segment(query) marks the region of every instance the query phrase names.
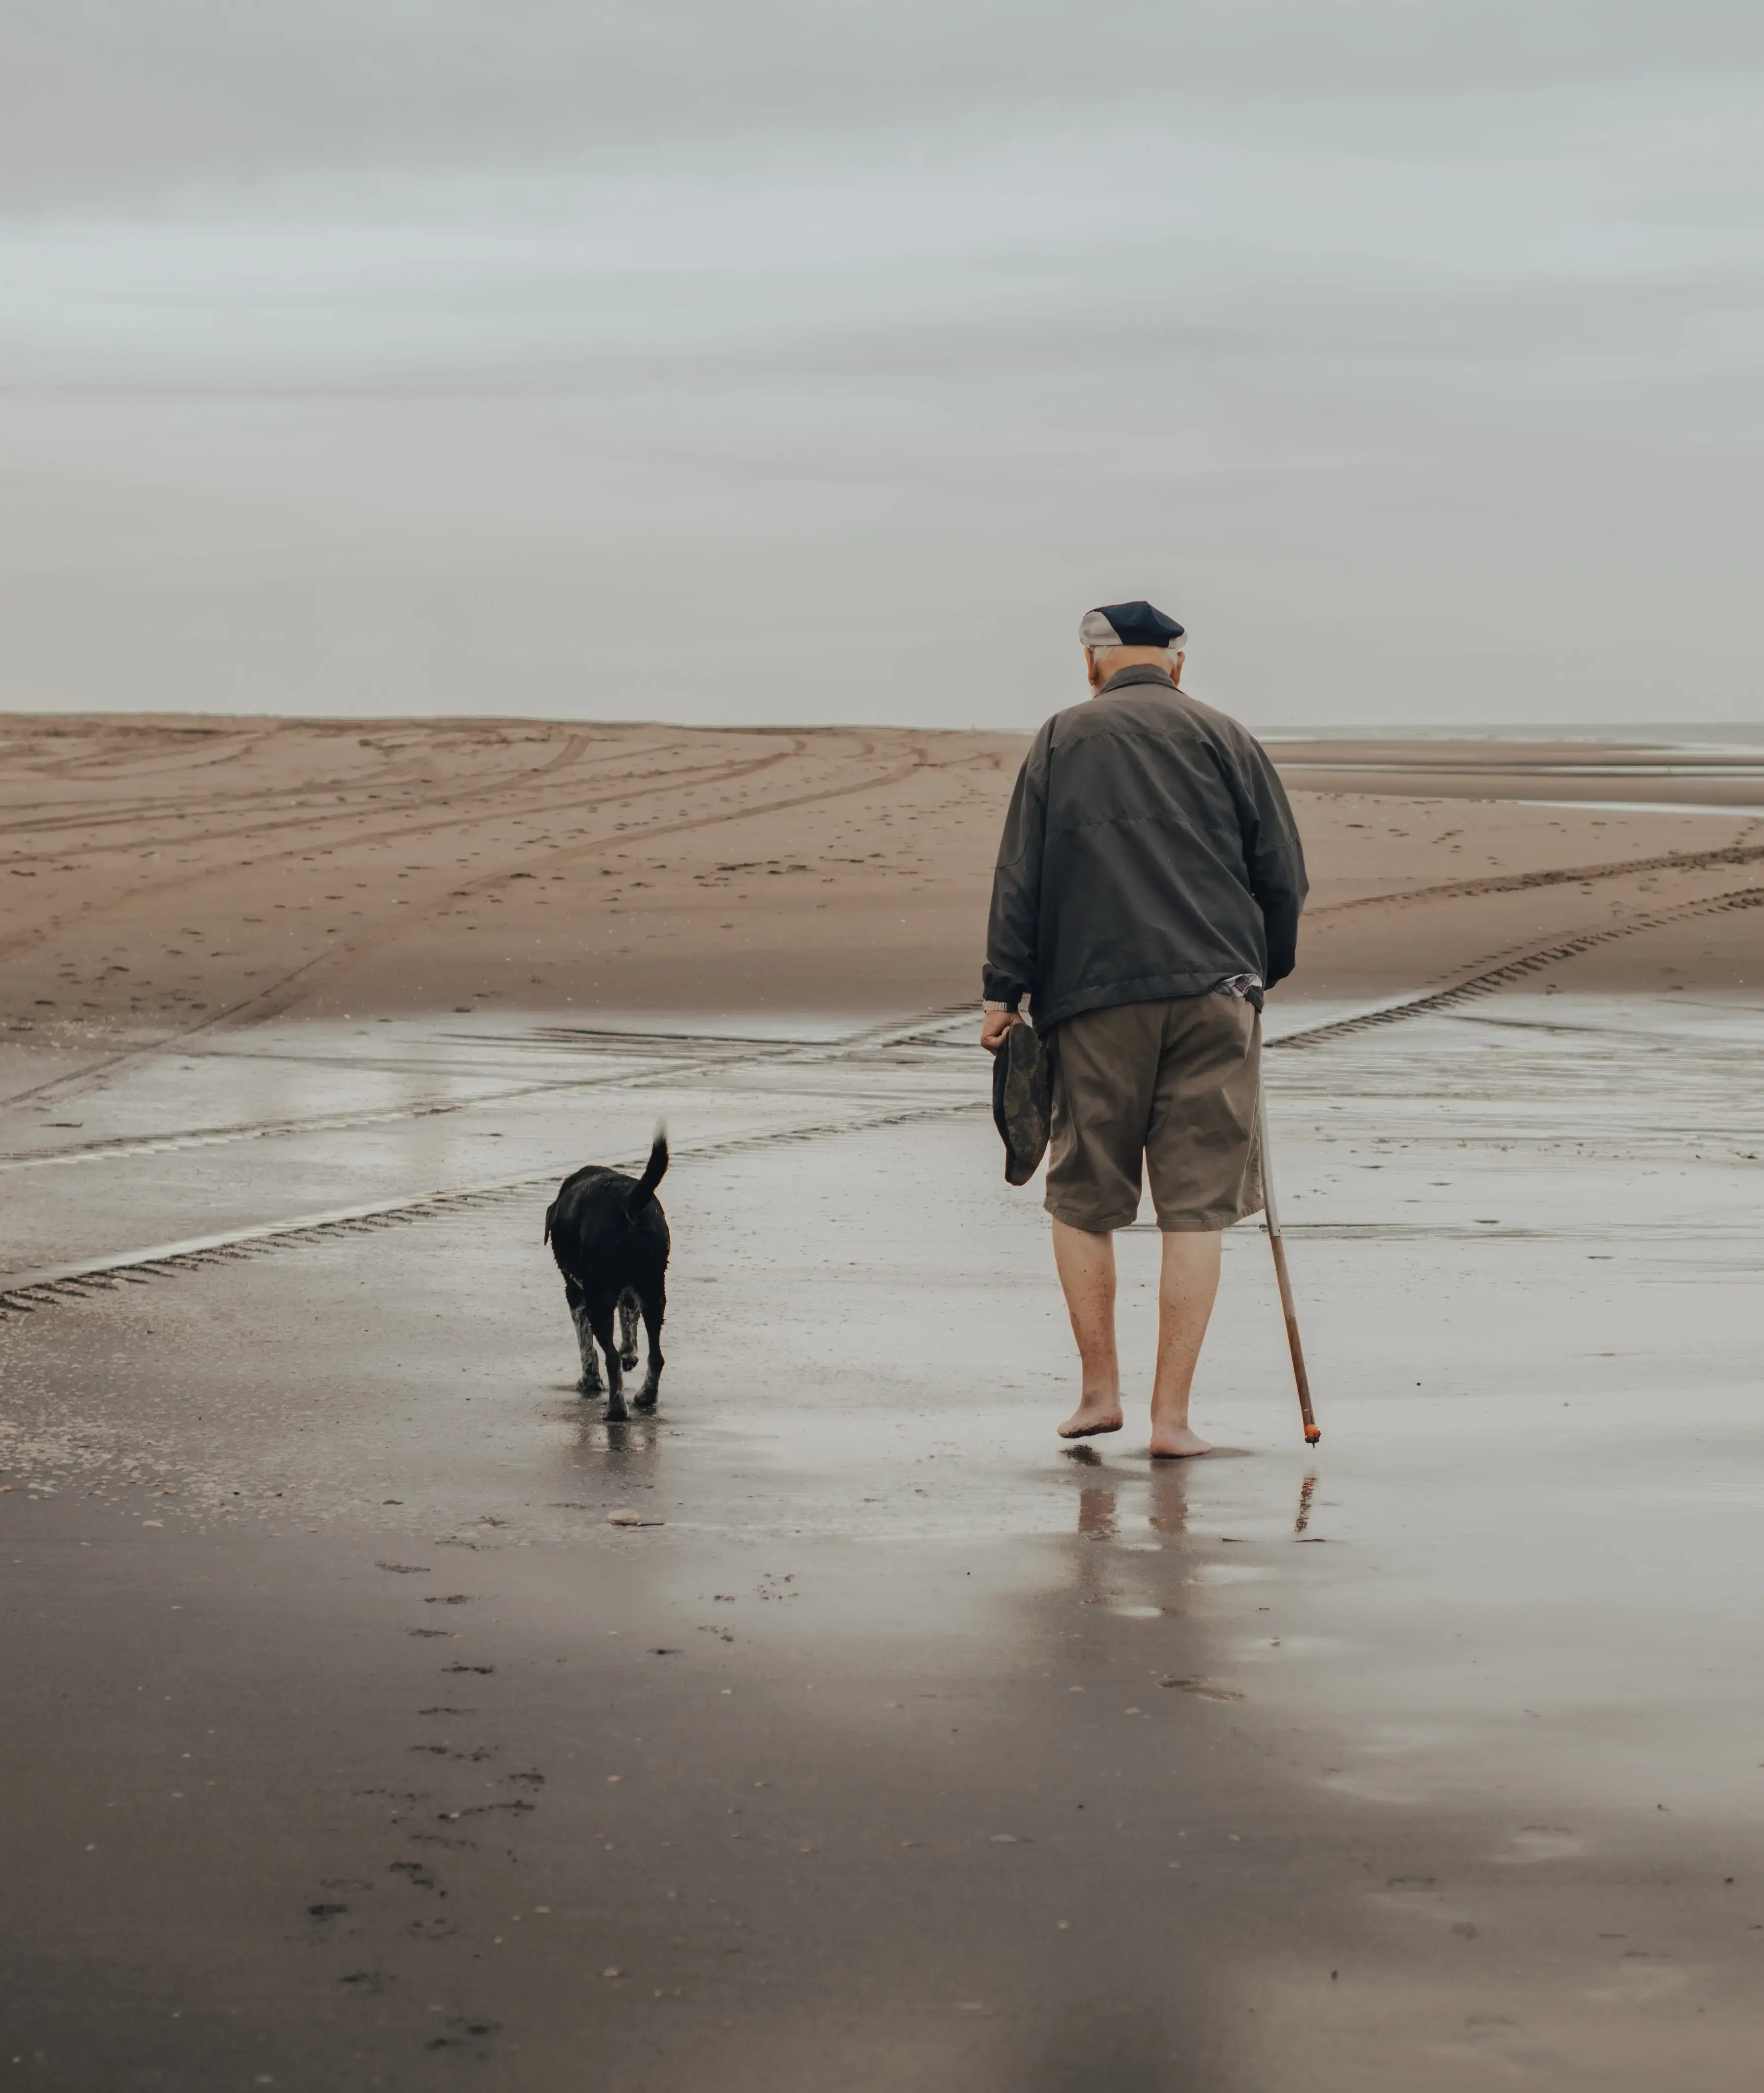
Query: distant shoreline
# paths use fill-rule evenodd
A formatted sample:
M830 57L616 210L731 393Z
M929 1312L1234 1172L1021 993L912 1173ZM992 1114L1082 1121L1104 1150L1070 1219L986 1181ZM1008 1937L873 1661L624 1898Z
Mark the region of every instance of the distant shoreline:
M694 734L901 734L944 736L977 734L1031 735L1045 714L1002 726L926 726L876 720L833 722L727 720L707 724L655 716L611 717L571 713L344 713L0 707L0 730L27 724L44 732L93 726L212 731L233 726L309 727L318 732L421 727L439 730L581 728L599 731L661 728ZM1764 721L1445 722L1428 726L1402 722L1260 724L1239 707L1200 691L1194 696L1241 718L1265 744L1282 748L1298 743L1359 745L1371 740L1426 746L1459 743L1478 749L1547 744L1639 751L1685 750L1712 754L1764 748Z

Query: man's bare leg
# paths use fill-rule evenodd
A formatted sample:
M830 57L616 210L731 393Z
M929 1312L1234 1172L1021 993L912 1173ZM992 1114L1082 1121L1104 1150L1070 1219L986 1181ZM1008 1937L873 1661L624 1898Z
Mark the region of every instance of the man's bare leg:
M1074 1439L1117 1431L1123 1426L1115 1327L1116 1270L1112 1235L1091 1233L1054 1219L1052 1225L1056 1263L1083 1365L1082 1393L1079 1408L1058 1428L1061 1438Z
M1205 1454L1211 1447L1189 1428L1188 1415L1192 1379L1215 1299L1220 1276L1221 1237L1218 1233L1174 1231L1163 1233L1159 1302L1160 1318L1157 1363L1152 1396L1151 1451L1155 1457L1178 1458Z

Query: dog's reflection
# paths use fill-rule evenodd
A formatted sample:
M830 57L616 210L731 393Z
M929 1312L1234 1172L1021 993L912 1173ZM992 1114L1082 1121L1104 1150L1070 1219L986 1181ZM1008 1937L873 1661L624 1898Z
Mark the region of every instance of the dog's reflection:
M572 1419L571 1451L579 1466L591 1467L602 1476L651 1478L655 1467L655 1458L662 1443L662 1423L654 1414L642 1414L625 1420L608 1420L598 1415L577 1413Z

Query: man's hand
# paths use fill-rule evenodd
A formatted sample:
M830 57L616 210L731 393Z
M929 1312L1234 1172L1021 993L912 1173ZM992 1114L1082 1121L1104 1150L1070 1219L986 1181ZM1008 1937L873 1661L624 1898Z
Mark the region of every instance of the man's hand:
M994 1055L999 1052L1010 1030L1023 1021L1017 1012L1001 1011L990 1011L984 1013L980 1038L981 1046Z

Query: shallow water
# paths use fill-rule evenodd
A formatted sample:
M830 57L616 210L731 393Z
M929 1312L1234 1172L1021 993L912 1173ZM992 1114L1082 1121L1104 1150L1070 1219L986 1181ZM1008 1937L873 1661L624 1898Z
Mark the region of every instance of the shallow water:
M1764 1558L1764 1432L1756 1380L1763 1015L1736 1003L1514 994L1269 1059L1277 1165L1324 1441L1304 1448L1262 1235L1235 1231L1195 1413L1220 1454L1181 1468L1148 1461L1142 1422L1074 1455L1052 1438L1073 1374L1035 1197L1005 1187L965 1018L799 1043L565 1037L547 1027L263 1029L15 1117L6 1142L4 1268L11 1276L447 1189L489 1188L476 1205L266 1244L35 1303L0 1324L6 1402L0 1533L30 1601L3 1778L33 1805L9 1859L41 1895L3 2031L49 2057L41 2083L236 2083L250 2045L203 1998L221 1927L257 2056L361 2083L426 2084L430 1991L507 2086L550 2085L568 2058L657 2087L712 2068L723 2083L1383 2087L1751 2083L1764 1909L1764 1679L1750 1616ZM677 1241L660 1415L620 1428L572 1393L573 1343L538 1233L548 1181L581 1159L635 1155L663 1112L677 1143L664 1194ZM166 1676L230 1802L179 1831L119 1681ZM425 1942L386 1883L472 1796L511 1815L508 1842L446 1856L449 1935ZM94 1903L60 1881L79 1831L123 1790L139 1834ZM495 1869L544 1872L564 1955L504 1967L512 1903ZM1123 1353L1142 1398L1152 1350L1155 1230L1122 1237ZM76 2012L71 1976L136 1959L133 1991L204 2028ZM465 1664L458 1751L400 1803L444 1662ZM274 1716L290 1763L273 1826L239 1812ZM377 1885L305 1940L324 1872ZM243 1914L216 1886L243 1839L263 1897ZM647 1916L663 1878L702 1912L676 1930ZM711 1930L735 1914L754 1961L737 1983ZM169 1853L201 1894L179 1900L152 1874ZM348 1981L359 1966L387 1978L366 2010Z

